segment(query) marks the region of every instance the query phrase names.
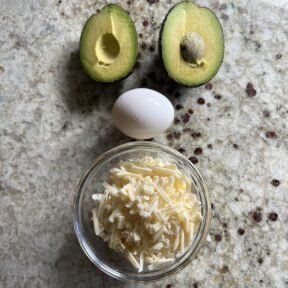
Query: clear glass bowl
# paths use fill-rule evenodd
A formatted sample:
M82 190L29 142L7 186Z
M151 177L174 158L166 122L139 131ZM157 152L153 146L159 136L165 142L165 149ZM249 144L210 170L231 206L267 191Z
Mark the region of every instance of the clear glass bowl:
M78 191L74 204L73 218L74 228L80 244L85 253L92 262L102 271L116 279L147 282L160 279L170 275L178 271L184 267L198 254L206 239L209 229L211 217L211 204L206 186L200 174L191 162L185 157L177 151L166 146L157 143L140 141L124 144L110 150L97 158L79 182ZM131 264L119 254L113 250L100 238L95 235L92 220L92 210L95 206L95 202L92 199L92 194L99 193L103 193L102 183L106 180L108 171L113 167L117 166L121 160L135 159L147 156L157 157L168 161L174 163L192 179L192 189L191 193L195 193L200 201L202 206L202 220L191 247L180 257L168 265L152 271L145 270L139 274Z

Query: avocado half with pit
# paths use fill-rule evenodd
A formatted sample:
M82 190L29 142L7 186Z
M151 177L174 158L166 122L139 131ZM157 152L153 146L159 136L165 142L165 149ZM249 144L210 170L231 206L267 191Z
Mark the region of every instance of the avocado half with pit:
M132 71L136 61L138 48L137 33L133 22L128 14L119 5L111 4L106 6L97 14L91 16L86 23L83 29L80 40L80 59L84 69L93 80L100 82L114 82L128 76Z
M177 4L170 10L165 19L160 34L160 51L165 68L169 76L177 82L189 86L198 86L204 84L214 77L221 65L224 55L224 38L221 25L216 16L212 11L207 8L198 6L192 2L188 1L184 1Z

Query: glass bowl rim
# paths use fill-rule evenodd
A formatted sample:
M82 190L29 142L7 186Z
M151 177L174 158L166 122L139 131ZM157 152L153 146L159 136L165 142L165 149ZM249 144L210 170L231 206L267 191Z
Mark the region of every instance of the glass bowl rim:
M209 231L211 220L211 206L210 197L205 183L201 175L195 166L191 162L189 159L176 150L165 145L154 142L142 141L136 141L119 145L101 154L94 160L90 166L82 176L78 184L77 193L74 200L73 209L73 224L76 236L82 249L91 262L99 269L106 274L118 280L121 280L135 282L145 282L145 283L159 280L168 277L187 266L198 254L205 242ZM164 152L169 153L185 162L196 176L196 179L201 186L200 195L202 192L201 203L204 211L206 212L199 228L198 233L193 241L194 248L190 255L181 263L180 263L173 268L163 273L157 273L157 275L153 275L143 278L140 277L146 274L140 274L135 271L134 276L130 275L133 273L126 274L123 272L116 271L98 259L83 235L82 226L80 222L81 214L80 198L82 194L82 189L90 174L100 162L122 151L128 151L135 148L137 149L146 148L157 149ZM202 225L201 234L199 232ZM177 264L178 260L177 258L175 264ZM154 274L152 270L150 274ZM178 258L182 259L182 256Z

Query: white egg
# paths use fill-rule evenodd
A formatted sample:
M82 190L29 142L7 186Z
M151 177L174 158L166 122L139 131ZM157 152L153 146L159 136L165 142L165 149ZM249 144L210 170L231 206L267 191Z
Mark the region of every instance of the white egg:
M170 101L165 96L154 90L143 88L139 88L130 90L122 94L116 101L113 107L112 114L114 123L119 130L126 135L132 138L139 139L147 139L155 137L167 130L174 120L174 109Z

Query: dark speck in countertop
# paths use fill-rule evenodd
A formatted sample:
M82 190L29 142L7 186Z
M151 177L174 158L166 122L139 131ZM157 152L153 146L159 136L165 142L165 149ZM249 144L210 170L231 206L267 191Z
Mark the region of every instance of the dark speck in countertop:
M273 131L267 131L266 133L266 137L270 139L276 139L277 138L277 134Z
M216 234L214 235L215 241L219 242L222 241L222 235L220 234Z
M245 230L241 228L240 228L238 230L238 234L242 236L243 234L244 236Z
M188 159L194 164L198 163L198 161L197 157L193 156Z
M246 88L246 93L248 97L254 97L257 93L257 92L254 88L253 84L250 82L248 82Z
M205 83L205 89L210 90L212 90L213 86L211 83L207 83L206 85Z
M197 155L201 155L203 151L202 148L198 147L194 150L194 154Z
M239 149L239 146L238 145L234 143L233 146L234 149Z
M158 3L160 1L158 0L148 0L146 1L150 4Z
M260 223L262 220L262 212L257 210L253 212L252 213L252 218L255 222Z
M277 221L278 217L278 214L274 212L271 212L268 217L268 219L274 222Z
M204 98L201 97L197 99L197 103L201 105L205 104L205 102Z
M275 187L276 187L280 185L280 181L277 179L273 179L270 183Z
M188 123L190 119L190 115L187 113L186 113L181 116L181 117L183 124L184 124Z
M180 110L184 108L183 105L179 104L178 103L175 107L176 110Z

